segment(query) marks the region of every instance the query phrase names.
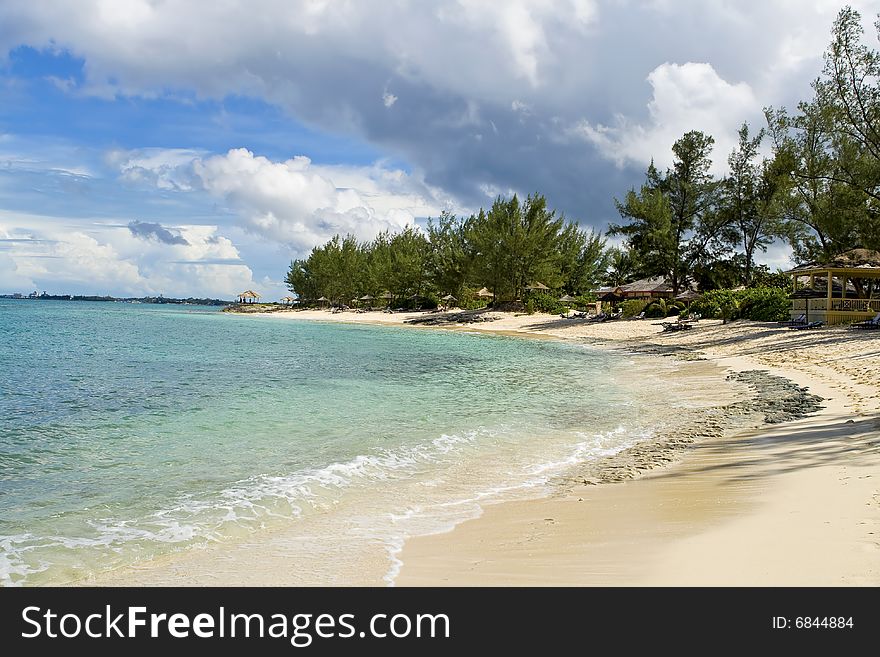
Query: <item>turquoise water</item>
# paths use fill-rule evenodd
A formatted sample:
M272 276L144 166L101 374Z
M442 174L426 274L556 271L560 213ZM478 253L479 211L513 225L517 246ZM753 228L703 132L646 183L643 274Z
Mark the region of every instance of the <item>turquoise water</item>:
M0 582L6 585L78 582L110 569L205 545L230 543L273 529L297 530L310 517L322 519L320 536L310 542L310 551L342 539L387 545L389 573L403 536L443 529L478 512L481 502L544 486L550 478L576 462L620 449L651 434L650 410L661 392L621 374L632 364L625 356L557 342L451 332L234 316L198 307L0 300Z

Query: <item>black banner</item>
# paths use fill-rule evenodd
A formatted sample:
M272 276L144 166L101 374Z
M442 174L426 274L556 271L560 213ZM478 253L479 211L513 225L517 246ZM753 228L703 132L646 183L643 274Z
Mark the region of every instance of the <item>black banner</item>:
M5 654L21 655L30 650L82 649L86 655L117 655L130 646L162 649L163 654L186 654L199 649L240 654L338 654L366 648L394 654L448 654L453 650L491 646L493 650L528 652L581 648L584 654L609 645L628 652L634 649L681 649L782 648L799 646L845 648L878 643L878 589L628 589L444 589L210 588L174 589L37 588L0 590L0 641Z

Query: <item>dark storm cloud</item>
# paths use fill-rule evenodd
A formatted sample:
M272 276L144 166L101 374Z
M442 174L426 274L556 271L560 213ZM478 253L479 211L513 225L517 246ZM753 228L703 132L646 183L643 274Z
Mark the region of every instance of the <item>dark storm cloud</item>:
M189 245L189 242L180 235L175 235L160 224L133 220L127 226L132 235L144 239L154 239L166 244L173 245Z

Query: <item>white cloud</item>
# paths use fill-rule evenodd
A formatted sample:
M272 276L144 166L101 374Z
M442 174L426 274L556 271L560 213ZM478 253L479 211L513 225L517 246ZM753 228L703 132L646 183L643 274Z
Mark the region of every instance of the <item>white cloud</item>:
M395 104L398 99L397 96L391 93L386 90L383 94L382 98L384 106L387 108L391 108Z
M717 172L725 170L727 156L737 142L737 130L744 120L748 120L754 125L761 125L761 105L750 86L744 82L730 83L720 77L710 64L689 62L681 65L666 63L657 67L646 78L653 89L652 99L648 104L648 122L638 123L619 115L614 125L609 126L582 121L573 128L571 132L595 144L603 155L622 166L628 163L647 164L653 158L659 166L671 165L671 145L688 130L700 130L715 137L714 166Z
M436 200L422 196L418 191L428 191L402 171L390 171L382 168L328 167L315 167L307 157L298 156L283 162L275 162L244 149L234 149L225 154L194 161L194 171L209 192L226 200L240 215L245 225L251 230L268 238L288 244L299 252L303 252L337 234L351 233L362 239L370 239L383 230L399 230L413 223L416 216L427 213L439 214Z
M110 166L119 169L124 180L137 183L144 182L165 190L177 190L188 191L192 189L192 181L182 174L182 169L205 152L191 149L169 149L149 148L135 151L113 150L108 152L105 159Z
M250 231L273 242L289 245L295 252L302 254L336 234L351 233L364 240L370 239L383 230L399 230L414 223L416 217L438 214L452 203L438 191L428 186L419 177L397 169L389 169L378 163L372 166L314 165L309 158L300 155L279 163L240 147L221 155L203 156L191 151L152 152L147 156L138 151L128 158L121 152L113 153L113 159L127 180L135 170L138 180L151 180L162 188L186 191L197 185L228 205L239 217L241 225Z
M0 293L29 292L35 289L58 293L130 295L205 296L229 299L243 289L257 286L251 270L240 258L238 250L229 239L219 234L217 226L182 225L169 227L185 239L173 244L137 236L121 223L85 222L75 225L67 218L15 214L3 212L0 219ZM270 298L283 292L284 288L277 286L270 289L262 288Z

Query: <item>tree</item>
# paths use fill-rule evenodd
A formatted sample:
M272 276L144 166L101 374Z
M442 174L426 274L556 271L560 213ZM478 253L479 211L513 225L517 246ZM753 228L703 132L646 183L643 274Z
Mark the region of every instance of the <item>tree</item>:
M758 152L766 131L761 129L754 137L750 136L748 123L743 123L739 131L739 143L728 158L729 174L722 182L720 200L720 215L722 223L736 230L735 239L743 249L743 263L742 284L751 285L754 266L754 254L759 249L763 251L781 231L779 227L776 198L780 180L769 161L758 162Z
M428 266L430 277L440 293L448 293L460 298L470 270L472 255L467 236L467 222L448 212L443 212L436 223L429 218L427 229L429 245Z
M718 216L715 212L717 183L710 172L713 138L698 131L690 131L677 140L672 148L674 159L672 168L661 175L652 162L646 173L646 180L639 192L631 189L623 202L615 201L621 217L628 220L627 224L612 224L608 233L625 235L630 247L636 251L649 274L668 276L675 295L685 285L691 266L709 252L718 235Z
M496 299L509 300L521 297L526 286L532 281L551 277L558 263L556 247L563 220L555 218L555 212L548 209L545 197L537 195L528 196L525 203L520 203L516 194L510 199L497 198L488 213L482 210L468 220L467 237L472 244L474 257L474 275L485 284L492 286Z
M568 222L559 235L557 249L559 256L558 264L558 285L554 285L557 281L552 277L548 276L545 282L550 283L552 287L560 287L566 294L581 295L597 287L604 279L608 266L608 254L605 248L605 241L600 233L583 230L576 222Z
M604 281L609 285L615 287L623 285L637 277L637 273L639 269L636 253L631 249L625 249L613 247L606 252L608 264Z
M404 230L394 235L390 240L391 268L389 279L392 292L397 296L407 297L413 295L422 296L425 291L428 275L428 268L429 244L423 233L413 226L407 226Z
M765 109L774 146L778 170L783 174L785 196L782 208L789 239L799 260L825 259L855 247L880 248L880 106L880 54L861 43L864 34L859 13L848 7L840 12L832 30L832 41L824 55L825 61L822 77L813 82L814 97L811 101L799 103L795 116L789 116L785 109ZM880 21L875 26L880 31Z
M880 54L861 43L864 33L860 14L849 6L839 12L832 30L832 42L824 54L825 64L823 70L824 77L814 83L817 109L827 118L837 151L850 150L850 156L842 159L836 179L861 191L876 201L880 201ZM880 36L880 19L874 24Z
M844 181L841 174L847 152L835 152L833 132L826 113L814 102L801 102L798 107L799 113L791 118L785 110L768 108L765 112L775 151L768 175L775 178L775 183L778 187L778 207L783 225L780 229L792 246L796 256L799 260L827 259L841 252L861 245L861 234L870 215L864 193Z

